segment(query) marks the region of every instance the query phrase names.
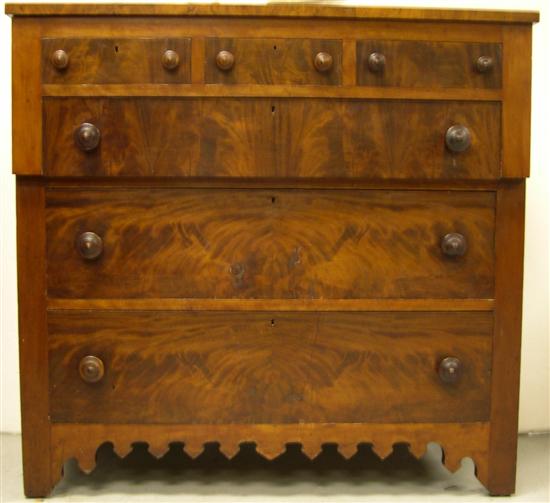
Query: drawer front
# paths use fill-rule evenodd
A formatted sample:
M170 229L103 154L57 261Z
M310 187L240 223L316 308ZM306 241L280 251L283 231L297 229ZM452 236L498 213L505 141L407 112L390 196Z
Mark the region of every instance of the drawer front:
M342 80L342 44L340 40L301 39L207 38L205 49L205 82L217 84L276 84L299 85L305 84L322 85L340 85Z
M42 79L44 83L61 84L105 84L128 83L190 83L191 66L190 51L192 39L186 38L171 39L167 38L69 38L59 39L47 38L42 40ZM173 51L167 55L165 51Z
M331 313L129 312L49 312L50 411L52 420L58 422L253 423L344 422L443 422L488 420L489 414L492 313ZM458 359L457 381L448 383L448 374L439 375L442 360L449 357ZM99 358L83 370L84 378L78 372L85 356Z
M204 177L418 179L494 179L500 176L501 133L500 128L501 104L494 102L450 102L333 100L329 99L159 98L64 99L46 98L44 102L44 161L46 174L53 176L177 176ZM448 131L453 127L463 129L470 138L470 146L462 151L454 151L446 144ZM97 142L84 147L78 139L83 123L97 127Z
M59 298L326 298L493 298L494 268L494 192L347 190L283 190L145 189L81 190L50 189L46 196L48 295ZM442 249L447 234L461 234L466 247L463 255L448 256ZM85 232L93 232L102 239L101 254L91 259L78 247L97 246L87 238Z
M366 40L357 42L357 84L365 86L379 86L417 88L500 88L502 84L502 66L501 55L502 49L500 44L461 43L412 41Z

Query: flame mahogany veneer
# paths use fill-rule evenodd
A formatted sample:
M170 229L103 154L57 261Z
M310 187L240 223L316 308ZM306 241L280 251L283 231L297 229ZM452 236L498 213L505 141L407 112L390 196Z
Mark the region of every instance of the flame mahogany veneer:
M385 9L305 5L234 6L212 5L6 5L13 18L13 170L17 178L19 315L24 479L27 496L47 496L62 474L63 462L75 457L85 472L94 469L96 448L108 441L124 457L134 442L147 442L152 455L163 456L171 442L182 442L188 455L199 456L207 442L219 442L221 452L231 459L243 442L254 442L259 453L270 459L284 452L286 443L297 442L310 459L318 455L324 443L335 443L344 457L352 457L360 443L369 443L382 459L391 454L394 443L407 443L412 454L421 457L429 441L441 443L446 467L456 471L463 457L472 457L478 477L492 495L506 495L514 492L520 351L525 177L529 174L531 27L539 15L525 12Z

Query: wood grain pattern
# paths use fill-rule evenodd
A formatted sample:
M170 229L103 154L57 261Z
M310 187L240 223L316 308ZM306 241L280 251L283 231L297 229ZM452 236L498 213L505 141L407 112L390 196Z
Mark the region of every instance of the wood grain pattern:
M493 370L491 390L492 396L491 404L490 463L487 486L492 495L509 495L515 491L515 482L517 447L520 366L521 354L523 263L525 197L525 181L505 184L498 190L496 220L497 224L496 243L497 248L496 261L497 274L495 288L496 299L495 326L493 341Z
M352 39L346 38L342 40L342 84L348 88L356 86L356 41Z
M362 40L357 42L357 81L359 85L370 86L387 86L441 88L500 88L502 80L502 47L498 44L461 43L418 41ZM375 73L368 70L368 57L375 52L382 53L387 60L383 72ZM494 68L486 73L478 73L475 68L475 63L480 56L488 56L494 59Z
M219 16L260 17L264 16L275 17L322 17L356 19L364 18L382 20L429 20L452 21L533 23L539 20L539 12L529 11L447 9L418 9L371 7L348 7L332 5L299 4L257 5L189 4L115 4L26 4L6 3L5 12L10 15L55 16L72 16L77 15L98 16Z
M512 180L529 175L531 28L539 13L414 9L352 8L324 5L8 5L5 10L13 16L13 169L17 179L19 314L24 476L26 496L46 496L60 476L63 461L75 456L85 471L92 470L99 444L112 440L119 455L126 456L135 440L148 442L151 455L162 456L169 442L180 441L190 456L201 454L205 442L218 442L226 457L234 456L242 442L256 442L258 451L269 459L281 454L287 442L300 442L307 457L317 456L323 443L334 442L346 459L365 441L384 459L397 441L408 443L412 455L421 456L428 441L441 443L447 468L457 470L464 455L473 457L478 477L493 495L514 491L520 342L524 182ZM81 231L97 231L105 241L104 254L96 262L86 262L75 252L75 240ZM93 351L105 360L105 379L95 386L83 383L78 375L78 358ZM99 149L86 155L74 147L73 131L84 121L94 122L103 133ZM473 146L464 154L449 154L444 145L445 130L457 122L470 128ZM455 387L441 383L436 366L443 356L459 356L467 371ZM447 232L463 232L470 248L463 258L443 257L438 240ZM186 57L177 73L168 75L158 63L165 42L179 43ZM362 64L373 40L389 62L380 81L364 73ZM240 54L233 73L215 73L211 56L221 42ZM52 74L48 61L52 42L73 45L69 70ZM319 43L339 54L332 74L314 72L311 62ZM496 71L482 76L470 71L478 51L495 56Z
M221 425L161 425L137 424L52 424L52 443L54 447L51 464L53 472L60 478L62 465L67 459L76 458L82 470L88 473L95 467L95 455L97 447L106 442L113 442L114 450L122 458L131 451L133 441L147 442L151 455L160 457L167 451L169 442L183 442L185 453L194 458L202 453L205 443L219 442L221 452L230 459L234 456L242 442L255 442L257 452L269 460L283 453L288 442L301 443L304 454L313 459L325 443L336 443L339 451L347 460L357 452L358 444L365 443L371 444L375 453L383 459L396 443L406 443L414 456L419 457L424 453L427 443L434 441L442 446L444 453L443 461L450 472L460 468L460 460L464 457L471 457L475 464L476 474L482 483L486 483L487 469L487 448L489 432L489 423L477 422L473 423L418 423L384 424L367 423L341 424Z
M260 39L245 38L241 39L229 38L207 38L205 45L205 82L216 84L284 84L299 85L306 84L329 85L340 85L342 81L342 44L341 40L265 38ZM318 52L328 52L333 58L333 65L331 70L323 73L317 71L314 65L314 58ZM216 64L216 55L223 50L229 51L235 56L235 63L232 69L225 71L218 68Z
M187 83L191 81L191 38L127 38L42 38L42 82L53 84L103 84L126 83ZM59 72L50 62L51 54L58 49L64 50L70 58L68 68ZM167 70L162 66L161 57L166 50L175 50L179 56L179 66L172 70Z
M335 312L344 311L349 312L362 311L494 311L494 299L180 299L168 298L114 299L76 299L50 298L47 302L47 308L51 310L94 310L99 309L132 311L130 310L223 311L296 311Z
M135 312L130 315L116 312L50 312L48 316L50 363L50 411L53 422L134 422L213 424L238 423L355 422L423 422L482 421L488 419L489 407L491 336L493 324L491 313L374 313L367 314L279 313L219 313ZM95 355L105 362L105 378L94 386L83 382L78 375L78 362L84 355ZM465 364L461 380L453 386L443 384L437 375L437 363L446 355L458 356Z
M183 35L191 37L280 38L315 38L340 39L344 36L360 40L368 37L372 39L403 40L425 40L459 42L481 42L502 43L502 25L485 23L482 30L476 23L459 23L450 21L437 23L429 21L394 21L380 22L375 20L359 19L352 21L339 18L287 18L267 17L263 18L223 17L149 17L131 16L115 19L99 16L84 16L78 19L78 23L69 22L62 16L52 16L40 20L44 37L84 37L95 38L100 33L105 37L119 37L123 35L128 38L141 37L179 37Z
M503 30L505 50L511 55L504 67L504 98L502 120L503 175L508 178L523 178L529 176L530 168L530 141L531 119L531 64L532 42L531 29L523 29L519 27L507 27Z
M352 87L346 84L342 86L302 85L298 86L284 85L244 85L236 84L229 86L207 85L202 83L204 75L195 71L196 84L164 84L160 86L156 84L93 84L85 86L80 85L46 84L42 85L42 95L50 97L203 97L260 97L329 98L376 99L430 100L439 101L501 101L504 92L500 89L481 89L465 88L441 89L373 87ZM352 70L354 83L356 76L354 61Z
M248 188L257 189L325 189L329 188L342 189L415 190L474 191L496 191L500 185L499 180L411 180L403 179L399 180L339 179L330 180L330 184L324 179L299 179L291 178L270 179L209 178L205 177L199 178L181 177L177 178L163 177L125 177L123 185L117 177L90 177L86 179L84 186L82 177L49 177L44 180L48 188L118 188L122 187L127 188L217 188L227 189L231 188L244 189Z
M39 179L18 177L16 187L17 207L18 293L19 357L22 414L21 418L24 480L24 489L27 496L46 494L52 489L54 483L50 469L49 459L50 453L50 408L48 388L48 350L45 296L46 288L45 245L46 238L44 217L45 195L44 182Z
M201 108L197 123L196 141L193 146L182 145L185 149L192 148L196 149L192 155L196 155L197 161L188 165L187 171L191 176L222 177L232 177L234 172L239 177L264 177L276 176L275 159L277 147L275 137L276 124L281 113L276 100L264 99L246 100L220 99L189 101L193 109ZM164 171L168 177L171 173L173 168L169 166ZM174 145L174 150L180 150L180 145ZM177 102L173 102L174 109L178 108Z
M142 297L221 298L449 298L492 298L493 292L494 192L348 191L216 190L152 189L148 190L74 191L49 189L47 199L48 292L50 297L79 298L138 298ZM75 249L75 239L84 231L96 232L104 241L104 254L95 261L84 261ZM449 232L460 232L467 237L469 248L465 256L452 258L443 255L439 241Z
M205 80L204 77L204 66L205 44L205 38L202 36L197 36L192 39L191 50L191 82L194 84L203 84Z
M341 138L344 157L353 177L360 178L458 179L462 178L487 179L498 178L500 174L500 149L499 145L500 123L500 106L496 103L474 103L448 102L444 103L401 101L356 101L342 104L342 109L333 115L328 110L321 114L320 124L326 124L325 128L307 122L308 115L304 114L304 120L288 123L288 129L294 129L303 124L302 135L311 130L319 131L318 135L308 132L319 144L319 137L328 136L329 128L341 129ZM446 149L443 143L445 132L453 123L467 126L472 136L472 145L469 150L460 154L453 154ZM298 107L290 105L295 113ZM333 154L334 161L339 158ZM343 123L337 123L339 117Z
M15 19L12 25L12 172L22 175L42 175L42 110L40 80L40 39L41 25L36 19Z
M45 169L48 174L64 176L78 175L143 176L157 174L161 176L188 172L196 165L199 148L200 109L192 100L182 100L176 108L171 100L160 100L152 103L147 100L96 100L90 99L79 103L68 100L45 101L45 126L49 139L45 141ZM102 136L100 146L92 152L82 152L74 143L74 129L83 122L91 122L99 128Z
M163 176L345 178L484 179L498 178L500 174L500 107L498 103L325 100L321 99L157 99L153 98L133 99L62 99L46 98L44 102L44 119L47 135L44 147L45 170L51 176L134 176L138 175ZM472 135L472 147L459 155L445 149L444 136L447 128L456 123L467 125ZM81 152L74 143L74 130L81 122L91 122L101 130L102 138L99 148L92 152Z

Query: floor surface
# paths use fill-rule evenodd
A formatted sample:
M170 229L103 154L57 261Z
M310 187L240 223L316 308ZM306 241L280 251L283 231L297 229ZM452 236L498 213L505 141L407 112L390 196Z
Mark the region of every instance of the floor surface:
M256 454L253 446L245 446L231 462L227 461L213 444L195 460L189 459L181 450L181 446L176 445L159 461L148 454L145 444L136 446L130 455L122 460L114 454L110 445L103 445L98 452L98 465L91 475L83 475L74 460L65 464L65 476L53 491L50 501L83 502L109 501L200 502L206 501L227 502L346 502L405 501L409 502L432 501L459 501L466 502L489 501L489 496L474 476L472 460L464 459L459 470L452 475L440 464L441 450L436 444L429 444L426 455L418 461L409 455L407 450L398 446L387 460L380 462L366 446L347 462L329 445L313 462L302 456L298 446L290 446L285 454L270 463ZM517 492L513 498L514 502L549 502L550 435L520 436L518 455ZM1 503L23 502L20 436L3 434L1 438Z

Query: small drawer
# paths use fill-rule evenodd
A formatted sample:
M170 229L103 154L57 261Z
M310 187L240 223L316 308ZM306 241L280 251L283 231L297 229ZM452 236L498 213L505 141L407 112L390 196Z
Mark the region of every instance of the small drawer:
M412 41L366 40L357 42L357 84L364 86L376 86L422 88L500 88L502 79L501 44Z
M496 102L353 100L282 98L88 98L44 98L44 170L48 176L160 176L252 178L425 179L494 179L500 176L501 131L500 126L500 104Z
M484 421L489 419L492 330L492 312L442 313L392 313L186 312L50 312L48 316L50 414L53 422L135 423L254 424L281 423L437 422Z
M342 45L340 40L299 39L208 38L206 42L205 55L205 83L226 84L281 84L298 85L302 84L325 85L340 85L342 78Z
M48 189L46 206L48 295L52 298L137 298L298 299L431 298L492 298L494 294L494 193L482 191L347 190L173 189L74 190Z
M164 38L64 38L44 38L42 42L42 79L44 83L63 84L167 83L190 83L191 64L190 55L191 39L187 38L168 39Z

